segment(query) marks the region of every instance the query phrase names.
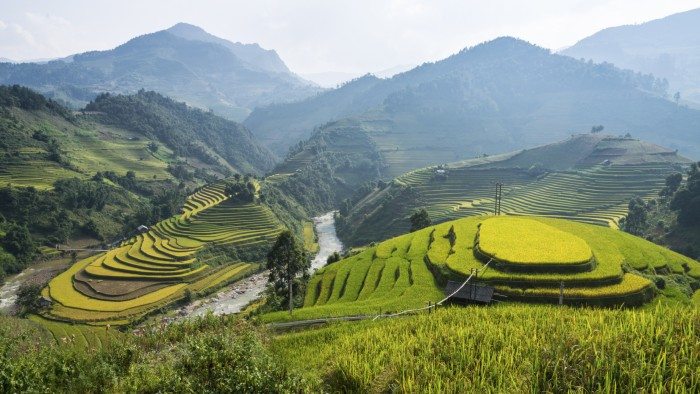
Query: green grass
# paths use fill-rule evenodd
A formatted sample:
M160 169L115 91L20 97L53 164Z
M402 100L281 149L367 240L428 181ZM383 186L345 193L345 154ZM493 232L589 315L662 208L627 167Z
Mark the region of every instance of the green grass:
M311 254L315 254L319 251L319 246L317 241L313 222L304 222L303 231L304 246L306 251Z
M304 306L291 314L280 312L264 315L264 321L297 320L323 317L371 314L397 311L424 306L429 302L436 302L444 297L441 282L445 276L461 281L475 269L481 270L478 280L496 286L498 292L507 295L511 301L542 302L558 302L560 282L565 284L564 297L566 303L597 305L639 305L648 301L654 295L654 286L647 278L625 271L632 268L652 274L665 272L684 276L690 282L700 279L694 274L700 266L698 262L634 236L608 228L559 219L531 217L526 222L552 228L548 230L566 239L574 234L589 246L596 264L586 266L584 271L539 270L534 267L513 271L507 266L492 265L484 270L485 258L473 253L479 224L494 220L488 217L472 217L444 223L388 240L319 270L309 281ZM446 237L451 226L455 229L456 237L454 248ZM520 219L498 218L505 223ZM515 235L505 232L506 239Z
M273 349L286 365L296 366L297 372L322 387L317 390L332 392L496 392L519 393L542 392L697 392L700 388L700 349L697 338L700 309L660 306L650 310L626 310L517 305L500 305L495 307L442 308L432 314L352 323L337 323L325 327L280 335L273 342Z

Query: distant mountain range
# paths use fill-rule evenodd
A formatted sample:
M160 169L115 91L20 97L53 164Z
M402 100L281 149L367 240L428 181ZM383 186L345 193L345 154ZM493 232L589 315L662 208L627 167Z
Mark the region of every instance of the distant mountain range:
M165 30L137 37L111 50L87 52L41 64L35 63L0 63L0 84L21 84L37 90L50 97L77 107L82 107L101 92L122 93L133 93L141 89L154 90L197 107L212 110L231 119L241 120L256 106L278 102L298 100L309 96L321 90L317 86L299 77L290 71L274 50L264 50L256 44L235 43L216 37L193 25L181 23Z
M668 99L667 85L657 78L619 69L609 64L594 64L559 55L517 39L504 37L466 49L444 60L423 65L389 79L380 79L368 74L339 87L301 101L258 108L244 121L253 133L280 155L297 141L308 137L314 129L350 127L367 133L378 147L389 167L386 175L392 177L414 168L549 143L576 133L590 130L593 125L604 125L607 131L660 143L691 157L700 157L700 112L677 105Z
M610 62L621 68L630 69L646 73L651 73L660 78L667 78L670 84L670 95L679 90L682 98L700 103L700 9L694 9L637 25L630 25L607 28L578 42L560 53L577 58L591 59L595 62Z

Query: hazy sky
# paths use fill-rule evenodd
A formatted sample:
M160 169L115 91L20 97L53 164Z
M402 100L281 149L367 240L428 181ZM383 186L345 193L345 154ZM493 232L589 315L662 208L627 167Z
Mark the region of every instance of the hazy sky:
M678 12L700 7L700 0L484 0L442 1L392 0L350 1L312 0L182 1L178 0L102 1L63 0L59 1L0 0L0 57L18 60L58 57L93 49L109 49L135 36L163 29L181 21L198 25L213 34L233 41L256 42L267 49L275 49L292 70L299 73L311 73L331 71L358 73L441 59L465 47L503 35L512 35L551 49L560 49L605 27L643 22Z

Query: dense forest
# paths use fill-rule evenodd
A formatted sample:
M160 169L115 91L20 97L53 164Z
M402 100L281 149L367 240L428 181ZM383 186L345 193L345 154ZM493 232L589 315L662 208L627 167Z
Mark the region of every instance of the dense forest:
M630 201L628 215L620 226L627 232L644 237L658 244L666 245L679 252L696 259L700 259L700 162L691 165L686 174L680 173L671 174L666 179L666 185L659 193L659 197L648 202L637 198Z

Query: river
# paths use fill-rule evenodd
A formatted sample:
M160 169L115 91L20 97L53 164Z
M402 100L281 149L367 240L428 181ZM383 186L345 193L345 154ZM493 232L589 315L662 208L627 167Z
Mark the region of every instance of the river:
M0 312L9 311L13 305L17 297L17 293L19 288L23 282L24 276L33 272L33 268L29 268L15 276L7 278L6 282L0 288Z
M191 304L180 309L179 313L180 317L204 315L210 311L216 315L230 314L240 312L244 307L260 297L267 284L268 271L264 271L235 283L214 295L203 299L197 300ZM334 212L329 212L313 219L316 232L318 237L319 251L311 262L311 273L324 266L328 257L334 252L343 250L343 245L337 236L335 228Z

